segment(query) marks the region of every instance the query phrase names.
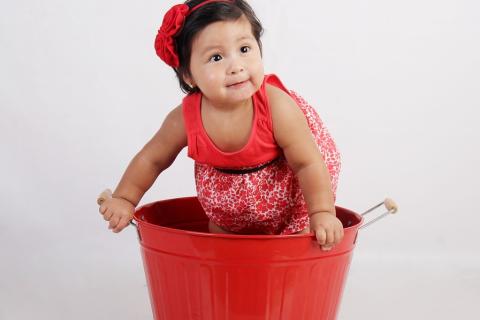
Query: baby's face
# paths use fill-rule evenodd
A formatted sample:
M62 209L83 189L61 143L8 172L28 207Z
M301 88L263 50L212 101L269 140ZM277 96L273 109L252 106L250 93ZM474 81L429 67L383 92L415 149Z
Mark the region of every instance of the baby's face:
M251 29L251 25L246 17L242 16L237 21L224 21L212 23L199 32L193 41L190 65L191 77L185 80L200 89L203 95L213 103L221 105L230 105L244 101L250 98L260 87L263 81L264 73L260 49Z

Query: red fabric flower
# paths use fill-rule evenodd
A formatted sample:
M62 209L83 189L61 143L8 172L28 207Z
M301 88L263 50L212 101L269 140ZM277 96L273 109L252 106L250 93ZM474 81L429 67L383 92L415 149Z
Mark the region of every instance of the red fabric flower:
M180 31L183 26L185 19L189 12L189 7L185 4L179 4L172 7L165 15L161 26L155 39L155 49L158 56L166 63L170 66L177 68L179 65L179 59L175 47L175 43L173 37Z

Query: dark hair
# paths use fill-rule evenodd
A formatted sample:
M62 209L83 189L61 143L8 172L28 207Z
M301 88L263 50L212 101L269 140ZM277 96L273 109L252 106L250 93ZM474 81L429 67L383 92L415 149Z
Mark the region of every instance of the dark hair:
M232 1L221 1L208 3L200 7L191 13L186 19L183 27L179 34L174 37L176 50L179 58L179 67L174 69L180 84L181 89L186 93L193 93L199 91L198 87L192 88L183 80L184 76L190 76L190 59L193 40L195 36L207 26L212 23L220 21L234 21L238 19L243 15L247 18L251 26L253 34L261 51L262 47L260 38L263 32L263 28L260 22L256 16L252 8L243 0L234 0ZM206 0L187 0L185 3L191 8L205 1Z

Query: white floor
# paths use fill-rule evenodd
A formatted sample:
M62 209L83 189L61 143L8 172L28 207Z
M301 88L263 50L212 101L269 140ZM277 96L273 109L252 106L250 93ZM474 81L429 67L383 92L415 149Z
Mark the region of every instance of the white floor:
M427 257L406 257L372 258L363 257L358 254L353 260L343 298L339 319L343 320L358 319L387 319L391 320L410 319L434 319L438 320L457 319L480 319L480 313L478 308L480 303L480 267L478 260L446 259Z

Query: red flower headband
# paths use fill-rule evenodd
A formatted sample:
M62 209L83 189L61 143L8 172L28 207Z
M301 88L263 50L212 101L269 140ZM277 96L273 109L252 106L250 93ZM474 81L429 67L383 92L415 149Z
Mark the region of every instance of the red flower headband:
M163 19L163 21L155 39L155 49L158 56L168 65L175 68L179 67L179 60L175 45L174 36L180 32L188 15L203 5L213 2L231 2L231 0L207 0L197 5L190 9L188 5L182 4L175 5L167 11Z

